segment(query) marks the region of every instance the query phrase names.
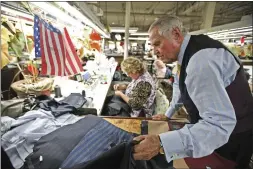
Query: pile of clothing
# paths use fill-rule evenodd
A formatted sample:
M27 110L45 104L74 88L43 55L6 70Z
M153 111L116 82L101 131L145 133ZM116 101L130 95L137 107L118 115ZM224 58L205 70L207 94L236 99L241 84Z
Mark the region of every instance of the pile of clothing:
M74 123L82 118L69 113L67 113L57 117L54 117L50 111L46 111L42 109L38 110L33 110L26 113L22 116L17 119L14 119L7 116L1 117L1 122L5 125L1 126L1 130L6 134L3 134L1 139L2 147L8 156L14 168L21 168L23 165L26 157L33 152L33 147L36 142L43 136L62 127L63 126Z
M73 114L76 108L72 105L65 102L57 102L53 100L44 100L39 102L39 107L24 114L16 118L5 116L1 118L2 152L2 157L6 157L4 165L2 163L2 168L29 169L45 168L56 169L129 169L168 169L173 168L171 163L167 163L164 155L159 155L148 161L135 161L132 156L133 146L139 143L132 140L137 135L123 130L113 125L100 117L89 115L82 117ZM9 165L5 163L10 162Z

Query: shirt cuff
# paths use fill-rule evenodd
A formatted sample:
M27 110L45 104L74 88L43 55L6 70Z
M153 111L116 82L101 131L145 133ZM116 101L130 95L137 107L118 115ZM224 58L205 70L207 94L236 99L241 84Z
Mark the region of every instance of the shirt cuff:
M165 133L159 134L163 147L166 157L166 159L168 163L173 160L182 158L187 157L185 150L185 149L181 140L181 139L180 135L178 131L170 131Z
M175 112L175 109L171 107L170 106L165 114L168 118L171 118Z

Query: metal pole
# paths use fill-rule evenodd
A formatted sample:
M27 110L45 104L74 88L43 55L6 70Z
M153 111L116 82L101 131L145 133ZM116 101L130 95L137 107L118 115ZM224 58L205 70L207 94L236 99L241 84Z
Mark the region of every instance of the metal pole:
M130 14L131 6L131 2L126 2L126 7L125 22L125 33L124 48L124 58L125 60L128 56L128 51L129 39L129 35L130 19Z
M102 38L102 42L101 47L102 45L101 50L102 48L101 52L104 52L105 48L105 37Z
M212 27L213 20L215 11L216 2L206 2L205 10L204 10L205 12L203 16L203 21L202 28L204 29L208 29Z

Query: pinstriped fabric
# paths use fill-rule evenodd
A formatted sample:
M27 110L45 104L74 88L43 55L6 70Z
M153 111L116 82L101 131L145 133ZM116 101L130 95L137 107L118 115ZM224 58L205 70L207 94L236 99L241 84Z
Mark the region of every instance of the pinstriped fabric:
M86 162L95 158L104 152L108 151L109 149L115 145L118 145L119 143L129 141L133 139L133 136L129 133L118 128L111 124L106 121L102 121L98 124L86 134L71 152L61 166L61 168L69 168L81 163Z

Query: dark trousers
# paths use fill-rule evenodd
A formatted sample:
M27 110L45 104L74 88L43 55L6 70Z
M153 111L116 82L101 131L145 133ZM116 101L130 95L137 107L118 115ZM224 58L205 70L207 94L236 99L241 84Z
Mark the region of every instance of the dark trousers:
M228 143L216 150L217 153L223 157L236 163L236 168L239 169L247 169L249 165L250 161L253 151L253 131L251 130L236 134L232 134L229 139Z
M111 96L107 96L105 101L103 109L101 114L104 116L116 116L127 117L131 117L130 114L132 110L132 109L122 98L118 96L113 95ZM144 111L141 111L138 117L145 117L145 115ZM115 111L115 110L120 107L121 107L121 110L119 111ZM114 108L114 109L111 108L115 107Z
M126 117L130 117L131 108L121 97L114 95L110 95L112 96L107 96L105 100L104 106L101 114L104 116L117 116Z

